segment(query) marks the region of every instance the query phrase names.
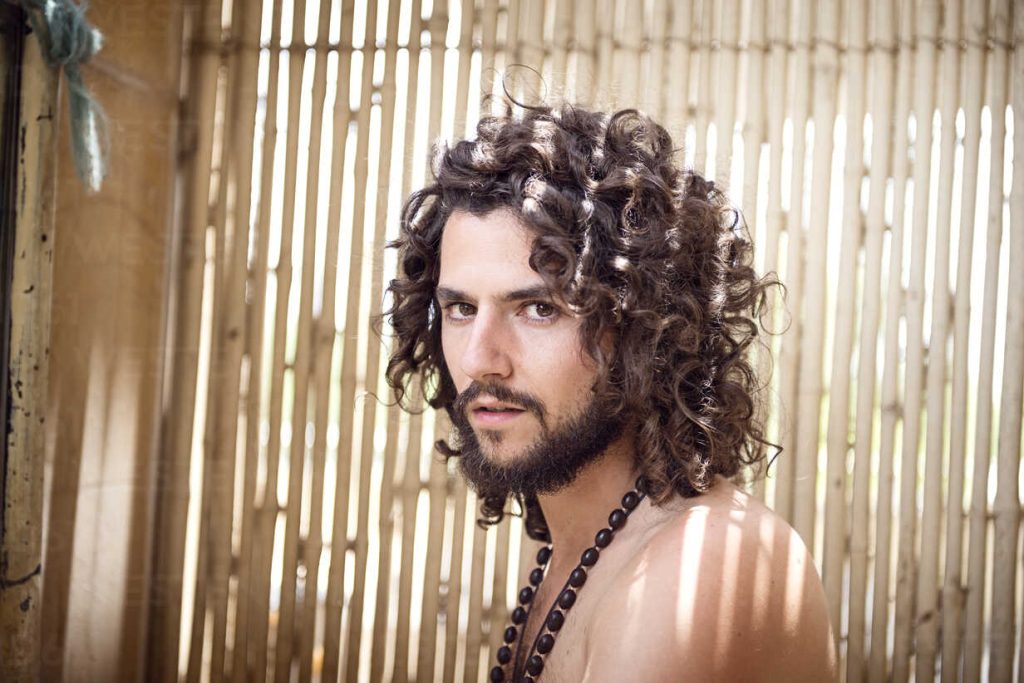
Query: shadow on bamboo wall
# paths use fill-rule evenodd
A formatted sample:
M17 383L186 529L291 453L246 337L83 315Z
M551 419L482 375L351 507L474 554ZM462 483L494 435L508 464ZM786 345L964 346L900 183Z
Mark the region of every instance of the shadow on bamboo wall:
M662 121L684 146L684 161L714 178L744 211L758 247L759 270L778 270L789 296L770 323L788 329L775 345L769 437L786 448L769 477L751 489L798 529L822 572L846 680L1010 680L1021 667L1020 463L1024 328L1024 190L1022 12L1008 0L817 2L794 0L489 0L208 1L185 4L182 20L93 2L94 22L108 31L108 71L95 84L113 120L146 142L121 148L123 174L96 202L68 192L59 200L55 287L53 408L59 425L51 437L44 622L56 678L476 681L485 673L532 550L518 518L487 532L474 525L476 499L430 448L447 427L433 412L410 416L376 401L385 347L369 330L395 259L381 247L395 233L400 202L426 179L430 142L465 134L512 63L534 67L544 79L523 89L599 107L638 106ZM168 167L174 135L138 133L136 125L180 115L176 170ZM162 95L178 87L177 49L186 51L180 112ZM159 359L162 311L156 300L167 301L165 351ZM138 239L141 252L104 261Z

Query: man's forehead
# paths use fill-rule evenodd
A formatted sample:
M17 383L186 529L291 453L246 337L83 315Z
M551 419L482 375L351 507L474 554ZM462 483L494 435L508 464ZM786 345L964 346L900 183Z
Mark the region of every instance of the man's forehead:
M442 236L439 286L460 290L468 288L507 291L543 284L541 276L528 265L534 235L508 210L498 210L478 216L465 211L455 211L448 219Z

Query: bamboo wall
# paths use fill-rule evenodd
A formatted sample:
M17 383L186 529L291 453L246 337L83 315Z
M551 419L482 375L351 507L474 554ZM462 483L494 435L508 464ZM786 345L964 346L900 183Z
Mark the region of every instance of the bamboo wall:
M446 426L431 413L411 417L376 400L386 348L369 330L396 262L381 246L395 234L401 201L424 181L430 141L462 134L479 115L480 94L498 89L508 64L525 63L541 72L543 83L519 70L507 85L528 99L545 94L603 108L638 105L666 123L685 147L685 160L715 178L745 211L764 270L777 270L788 287L786 306L767 322L776 330L769 434L786 448L766 480L752 488L801 532L823 576L846 681L1011 680L1021 656L1020 464L1024 330L1024 176L1015 160L1024 159L1024 11L1010 1L562 0L224 1L209 0L187 15L186 138L162 446L163 456L148 654L151 679L481 680L504 623L527 554L519 520L485 532L474 526L475 498L429 447Z

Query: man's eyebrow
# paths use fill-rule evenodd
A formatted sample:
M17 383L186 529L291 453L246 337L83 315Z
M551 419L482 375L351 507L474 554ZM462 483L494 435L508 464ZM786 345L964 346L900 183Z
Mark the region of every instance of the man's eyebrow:
M531 299L552 299L551 289L544 285L537 285L508 291L500 295L501 300L507 302L513 302ZM436 299L447 301L470 301L475 298L462 291L444 286L438 286L435 290Z
M466 301L470 298L468 294L452 288L441 286L437 286L435 289L435 296L438 300L453 301Z
M528 287L510 291L505 293L501 296L502 300L509 302L513 302L531 299L548 299L552 298L551 290L546 285L535 285L537 286Z

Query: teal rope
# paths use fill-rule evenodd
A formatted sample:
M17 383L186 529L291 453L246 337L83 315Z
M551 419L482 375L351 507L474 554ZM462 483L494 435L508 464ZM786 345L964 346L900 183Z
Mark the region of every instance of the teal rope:
M48 65L62 67L68 84L72 147L77 173L90 191L98 191L107 172L106 153L108 145L106 116L83 82L80 65L88 61L102 47L102 34L85 20L86 2L78 4L70 0L21 0Z

